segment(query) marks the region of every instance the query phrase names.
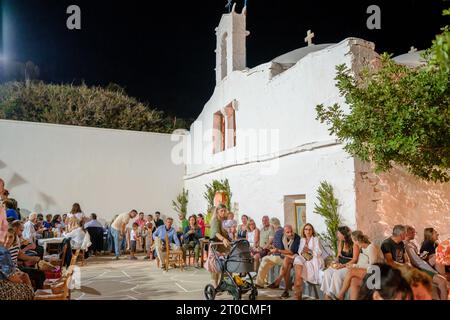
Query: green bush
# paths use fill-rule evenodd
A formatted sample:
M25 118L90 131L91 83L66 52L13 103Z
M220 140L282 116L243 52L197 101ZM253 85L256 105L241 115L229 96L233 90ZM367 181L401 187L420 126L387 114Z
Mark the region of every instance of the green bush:
M186 125L181 121L177 121L168 117L161 111L155 110L133 98L126 95L124 91L111 86L107 89L98 87L46 84L42 82L11 82L0 85L0 118L13 120L37 122L116 129L168 133L181 127L177 124Z
M324 233L320 234L320 236L327 246L331 247L337 256L337 245L338 241L337 236L338 227L341 226L342 220L340 214L338 213L339 203L338 199L334 195L334 191L332 186L327 181L322 181L317 191L318 195L317 199L319 204L315 203L314 213L315 213L321 216L325 219L325 224L328 230Z

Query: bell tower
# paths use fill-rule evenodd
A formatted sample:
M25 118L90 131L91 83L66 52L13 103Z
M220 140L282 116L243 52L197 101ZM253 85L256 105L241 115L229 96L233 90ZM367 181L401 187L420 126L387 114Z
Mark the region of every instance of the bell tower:
M230 13L223 15L218 27L215 29L217 38L216 55L216 83L219 83L234 71L246 69L246 37L250 34L246 29L246 8L245 6L240 14L235 11L236 4L234 4Z

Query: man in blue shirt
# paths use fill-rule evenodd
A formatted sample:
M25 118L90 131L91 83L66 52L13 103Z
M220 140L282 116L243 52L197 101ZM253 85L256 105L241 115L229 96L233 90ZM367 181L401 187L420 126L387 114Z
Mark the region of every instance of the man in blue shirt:
M15 210L13 201L10 200L12 199L8 199L4 201L4 204L6 208L6 212L7 218L9 221L14 221L19 219L19 217L16 210Z
M298 252L300 241L300 237L293 231L293 227L290 225L286 225L283 229L279 229L279 230L275 232L274 238L272 243L273 247L270 251L270 254L266 256L262 259L261 264L259 268L257 277L256 282L256 286L260 288L264 288L265 280L270 269L277 265L282 266L284 262L285 256L291 257ZM282 280L279 276L271 286L275 288L279 283Z
M170 250L176 250L180 249L181 245L176 230L172 227L173 223L173 219L169 217L166 220L165 225L159 226L153 234L153 240L155 240L155 248L157 256L161 263L161 267L163 267L166 253L165 251L166 245L170 245ZM158 245L157 237L161 241L161 245ZM168 244L166 244L166 234L168 238Z

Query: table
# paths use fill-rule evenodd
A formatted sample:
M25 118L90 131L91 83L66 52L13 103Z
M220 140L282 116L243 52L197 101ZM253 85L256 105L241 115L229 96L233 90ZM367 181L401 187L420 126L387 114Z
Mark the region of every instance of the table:
M200 266L203 267L204 263L204 256L205 248L209 243L209 239L200 239L201 253Z
M46 256L48 254L47 249L47 244L58 244L62 243L65 238L63 237L58 237L60 238L55 238L39 239L38 241L38 245L42 246L44 249L44 256Z

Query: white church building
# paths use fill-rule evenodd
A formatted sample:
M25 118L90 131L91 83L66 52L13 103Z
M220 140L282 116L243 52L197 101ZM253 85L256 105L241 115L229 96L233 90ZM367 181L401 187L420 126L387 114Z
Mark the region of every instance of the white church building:
M189 137L192 157L188 159L185 186L189 191L189 212L204 212L206 203L203 197L205 185L215 179L228 179L231 186L233 209L239 215L246 214L260 222L263 215L276 216L286 223L301 224L301 215L323 232L324 227L322 218L312 212L321 180L331 183L342 205L341 213L347 224L356 227L355 160L345 152L335 137L330 136L326 126L317 121L315 107L319 104L331 104L342 101L334 81L336 65L346 63L357 71L363 61L369 61L376 56L373 44L360 39L348 38L336 44L313 45L310 36L306 39L309 43L305 47L292 51L254 68L246 68L246 39L249 33L246 29L246 9L241 13L233 12L223 15L216 32L217 39L216 60L216 86L212 96L191 128ZM201 158L197 145L202 142Z

